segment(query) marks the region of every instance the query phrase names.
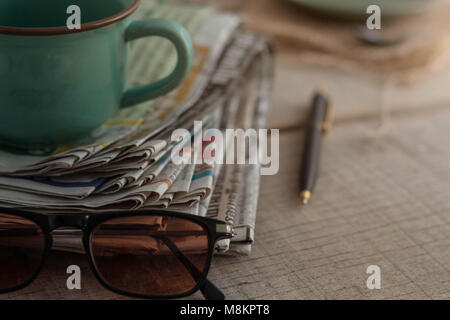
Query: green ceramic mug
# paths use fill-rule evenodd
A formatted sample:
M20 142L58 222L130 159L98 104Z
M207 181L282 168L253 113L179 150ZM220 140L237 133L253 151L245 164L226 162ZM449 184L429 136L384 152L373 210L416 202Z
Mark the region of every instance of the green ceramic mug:
M48 147L75 141L86 136L105 122L116 109L128 107L164 95L179 86L189 73L193 57L193 44L187 31L180 25L172 21L163 19L152 19L141 21L132 21L130 15L139 7L139 0L41 0L37 1L21 0L1 0L0 5L0 142L12 145L26 147ZM178 64L170 75L156 82L141 87L125 89L129 43L133 40L149 36L158 36L166 38L175 45L178 55ZM81 10L81 29L69 30L66 23L68 18L67 8L72 5L77 5Z

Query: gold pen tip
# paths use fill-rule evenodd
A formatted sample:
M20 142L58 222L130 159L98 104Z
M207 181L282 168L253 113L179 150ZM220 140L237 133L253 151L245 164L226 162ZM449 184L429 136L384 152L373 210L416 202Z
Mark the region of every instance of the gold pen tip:
M300 194L300 198L302 202L302 204L307 204L311 197L311 192L307 190L303 190Z

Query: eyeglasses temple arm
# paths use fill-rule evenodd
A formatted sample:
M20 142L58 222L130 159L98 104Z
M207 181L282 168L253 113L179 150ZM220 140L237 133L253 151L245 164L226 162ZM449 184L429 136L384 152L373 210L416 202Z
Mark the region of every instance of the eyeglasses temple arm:
M163 236L157 236L157 238L161 240L174 254L183 264L195 280L198 281L202 276L202 272L185 256L173 242L171 239ZM213 283L206 279L200 290L205 298L205 299L210 300L224 300L225 296L220 289L217 288Z
M193 277L195 281L197 281L202 277L203 273L185 256L173 242L171 239L164 236L152 236L162 241L172 252L178 259L179 261L183 263L183 264L192 276Z
M225 296L223 292L218 288L210 281L207 278L204 283L200 289L202 293L206 300L225 300Z

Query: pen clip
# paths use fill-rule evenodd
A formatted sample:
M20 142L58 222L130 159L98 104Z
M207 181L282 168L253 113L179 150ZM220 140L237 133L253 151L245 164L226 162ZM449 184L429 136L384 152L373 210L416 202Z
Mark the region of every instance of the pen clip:
M322 130L324 134L328 134L331 131L333 124L335 116L334 108L332 104L330 103L328 106L325 120L322 125Z

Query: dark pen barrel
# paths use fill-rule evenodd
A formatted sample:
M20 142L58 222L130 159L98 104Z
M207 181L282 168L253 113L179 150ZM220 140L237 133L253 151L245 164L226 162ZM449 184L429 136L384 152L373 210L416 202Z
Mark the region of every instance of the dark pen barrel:
M300 185L301 194L300 196L305 204L309 199L315 183L318 169L321 145L321 140L323 133L323 127L327 116L328 108L328 101L326 97L320 94L316 94L314 97L306 133L303 157L301 166Z

